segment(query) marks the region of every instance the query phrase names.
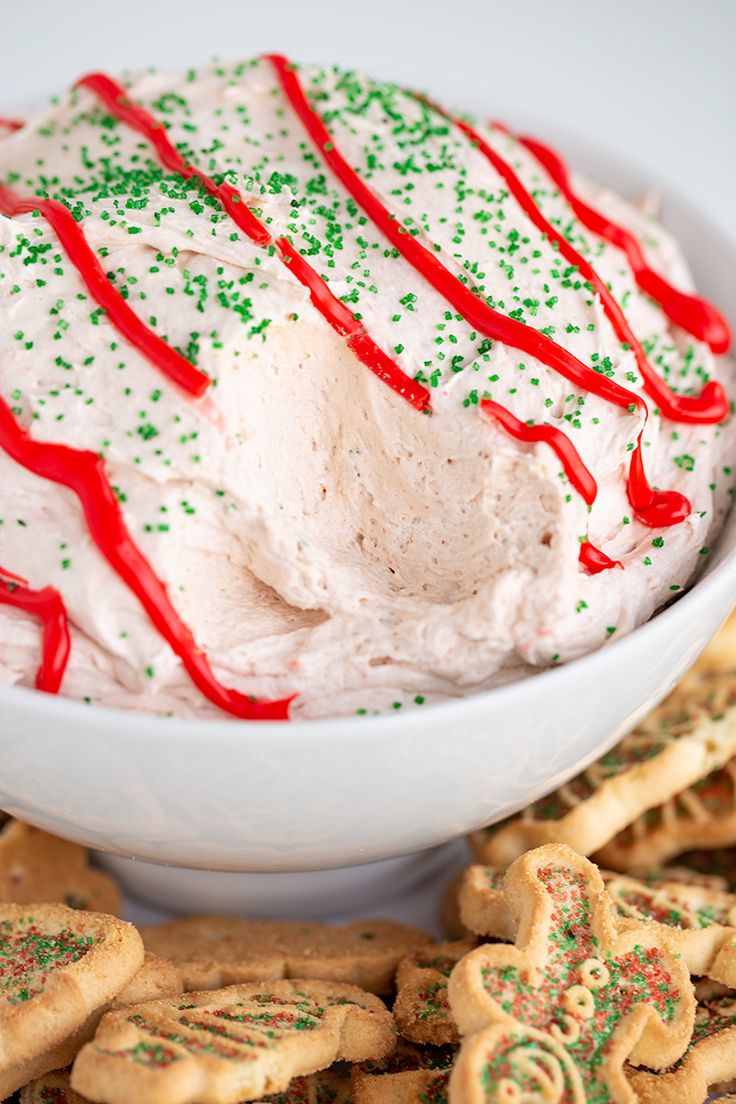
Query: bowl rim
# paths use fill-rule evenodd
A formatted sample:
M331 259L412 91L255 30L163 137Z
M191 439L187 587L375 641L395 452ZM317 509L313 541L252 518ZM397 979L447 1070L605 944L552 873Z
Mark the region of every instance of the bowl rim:
M694 579L673 601L658 609L649 619L624 636L561 665L537 670L497 687L430 704L422 708L371 716L348 714L299 720L248 721L226 716L188 717L165 717L147 710L128 709L83 702L66 696L45 694L33 688L0 684L0 711L10 706L19 712L70 724L81 721L85 729L92 722L110 731L118 730L129 736L157 725L156 739L175 739L180 747L183 739L197 740L201 738L235 740L240 744L263 738L284 745L318 736L324 740L353 738L352 728L373 738L400 735L425 719L447 723L466 714L487 711L496 703L505 708L523 695L542 694L553 679L561 685L606 663L611 651L634 647L671 622L686 618L693 603L726 585L730 575L734 600L724 608L724 622L736 601L736 547L711 571ZM589 158L641 178L642 170L634 160L596 142L584 140L565 128L551 126L552 138L567 147L566 157L574 158L574 171ZM722 249L736 251L736 237L711 213L667 183L649 180L649 186L660 186L663 206L671 202L688 214L694 214L700 223L720 239ZM712 550L718 556L726 527L735 521L736 501L727 514ZM534 131L534 121L523 128Z

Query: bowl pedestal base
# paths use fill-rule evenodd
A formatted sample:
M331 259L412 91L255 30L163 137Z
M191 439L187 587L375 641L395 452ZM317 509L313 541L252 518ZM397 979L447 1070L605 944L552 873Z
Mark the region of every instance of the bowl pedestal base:
M453 871L469 861L464 840L457 840L449 844L413 854L376 862L327 870L278 873L245 873L198 870L161 865L105 854L95 855L96 863L112 874L120 883L126 895L166 913L198 913L211 912L268 918L320 919L375 914L389 901L403 911L411 908L408 898L426 883L432 883L433 898L439 898ZM426 917L423 926L431 927L437 918Z

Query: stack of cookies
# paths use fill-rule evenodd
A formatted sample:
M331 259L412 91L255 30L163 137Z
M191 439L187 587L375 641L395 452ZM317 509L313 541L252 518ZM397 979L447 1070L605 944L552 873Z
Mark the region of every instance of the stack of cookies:
M90 868L85 850L9 819L0 827L0 1099L20 1090L19 1104L231 1104L258 1099L285 1104L699 1104L710 1094L736 1088L736 679L736 647L732 630L725 632L669 699L632 734L561 789L470 839L475 860L445 893L441 912L449 941L438 943L422 930L383 919L344 925L189 916L140 931L117 918L121 897L110 877Z

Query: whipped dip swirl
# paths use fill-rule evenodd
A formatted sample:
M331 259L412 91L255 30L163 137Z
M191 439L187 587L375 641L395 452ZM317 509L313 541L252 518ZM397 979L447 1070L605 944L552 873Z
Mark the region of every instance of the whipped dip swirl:
M568 171L552 150L497 127L458 119L416 95L353 71L293 66L278 57L173 73L145 73L121 84L96 73L27 125L0 130L0 677L91 702L181 716L312 717L406 709L466 695L580 656L632 630L685 587L706 560L734 490L727 328L715 308L697 298L678 246L652 216Z

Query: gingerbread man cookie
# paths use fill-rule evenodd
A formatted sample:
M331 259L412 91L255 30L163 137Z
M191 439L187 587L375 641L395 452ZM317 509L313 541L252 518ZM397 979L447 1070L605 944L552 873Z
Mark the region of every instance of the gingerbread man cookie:
M661 940L661 930L642 925L617 933L604 883L594 865L565 846L549 844L523 856L510 867L503 888L517 926L516 945L481 946L461 960L451 974L448 991L451 1008L464 1041L450 1080L450 1100L461 1104L510 1104L517 1101L551 1104L635 1104L636 1098L622 1069L626 1060L658 1069L669 1067L682 1056L691 1038L696 1003L687 968Z

